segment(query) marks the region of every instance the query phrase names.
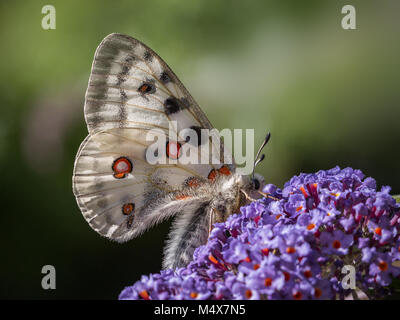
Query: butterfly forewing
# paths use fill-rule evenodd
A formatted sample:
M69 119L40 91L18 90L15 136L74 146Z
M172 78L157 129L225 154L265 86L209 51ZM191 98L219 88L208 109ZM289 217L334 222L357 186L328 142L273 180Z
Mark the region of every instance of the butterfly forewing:
M114 127L150 127L154 126L168 129L170 120L175 119L179 121L178 126L182 129L191 125L196 125L206 128L212 128L210 123L184 87L167 65L149 48L137 40L130 37L118 34L111 34L105 38L99 46L96 52L86 96L85 113L90 133Z

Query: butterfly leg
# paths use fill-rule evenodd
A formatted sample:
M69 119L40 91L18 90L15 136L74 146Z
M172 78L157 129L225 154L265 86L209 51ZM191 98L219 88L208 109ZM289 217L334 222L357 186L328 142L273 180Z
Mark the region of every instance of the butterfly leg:
M251 196L247 194L244 190L239 190L245 195L246 199L247 199L253 202L257 200L257 199L252 198Z
M208 236L209 236L213 228L214 223L218 223L226 221L226 210L225 206L220 206L216 208L215 207L211 207L210 213L209 224L209 229Z
M213 225L216 221L216 213L214 208L212 208L210 214L209 222L208 237L209 237L213 227Z
M265 193L263 192L258 190L257 192L263 196L267 198L269 198L276 201L279 201L279 199L270 195L271 194Z

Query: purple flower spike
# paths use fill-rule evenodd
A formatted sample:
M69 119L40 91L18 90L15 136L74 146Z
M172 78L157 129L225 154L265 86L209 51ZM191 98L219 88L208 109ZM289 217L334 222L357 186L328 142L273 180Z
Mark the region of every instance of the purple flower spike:
M389 186L377 191L374 178L366 178L360 170L335 168L328 170L321 170L314 174L301 174L292 178L280 189L271 184L265 186L263 192L271 195L278 200L264 198L241 208L241 214L231 215L226 222L215 224L207 244L196 249L191 263L186 267L174 270L164 270L159 273L146 276L121 292L119 299L194 299L198 300L243 299L343 299L355 290L374 298L383 297L387 286L400 274L398 264L400 260L400 207L389 193ZM354 277L355 289L342 285L345 276L342 272L344 267L355 271Z

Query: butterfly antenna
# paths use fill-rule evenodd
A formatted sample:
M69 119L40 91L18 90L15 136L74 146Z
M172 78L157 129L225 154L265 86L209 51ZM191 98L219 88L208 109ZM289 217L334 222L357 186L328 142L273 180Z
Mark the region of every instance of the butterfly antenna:
M258 164L265 159L265 154L262 154L260 157L260 154L262 150L268 142L269 141L271 136L270 132L268 132L265 138L256 155L253 167L252 178L253 179L254 179L255 169Z

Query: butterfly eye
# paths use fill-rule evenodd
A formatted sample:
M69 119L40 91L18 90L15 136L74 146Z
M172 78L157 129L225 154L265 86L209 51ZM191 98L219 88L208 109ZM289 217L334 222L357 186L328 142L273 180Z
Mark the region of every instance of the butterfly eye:
M112 169L114 173L114 177L118 179L120 179L124 178L127 174L131 172L133 167L132 162L126 157L120 157L115 160L112 165Z
M253 179L253 185L255 190L259 190L260 186L260 183L257 179Z
M253 186L255 190L259 190L264 186L265 182L263 176L260 176L262 175L256 173L254 176L254 179L252 180Z

